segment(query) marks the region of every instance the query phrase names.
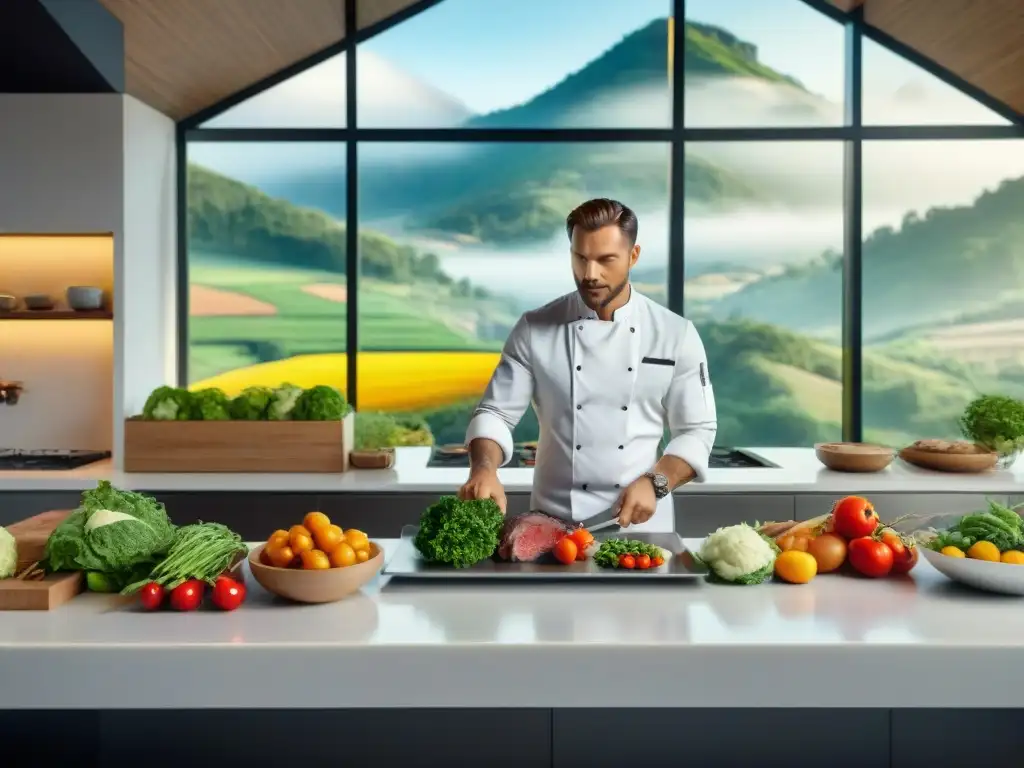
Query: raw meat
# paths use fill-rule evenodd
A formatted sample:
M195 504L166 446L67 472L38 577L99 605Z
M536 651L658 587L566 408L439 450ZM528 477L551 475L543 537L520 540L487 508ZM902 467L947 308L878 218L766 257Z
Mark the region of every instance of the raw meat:
M517 562L532 562L553 550L557 542L573 529L565 521L544 513L534 511L509 518L505 521L499 544L498 555L501 559Z

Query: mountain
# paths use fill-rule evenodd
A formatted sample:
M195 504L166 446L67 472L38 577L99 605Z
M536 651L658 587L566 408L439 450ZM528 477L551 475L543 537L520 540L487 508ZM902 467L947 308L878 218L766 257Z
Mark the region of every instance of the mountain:
M907 212L899 228L881 227L870 234L863 243L863 330L866 341L876 340L927 324L935 325L957 321L966 313L992 313L1004 305L1020 307L1024 299L1014 287L1024 285L1024 177L1002 182L995 190L985 191L969 205L929 208L923 215ZM746 316L813 335L829 328L837 332L840 320L841 264L837 254L827 254L820 260L755 282L704 308L714 317Z

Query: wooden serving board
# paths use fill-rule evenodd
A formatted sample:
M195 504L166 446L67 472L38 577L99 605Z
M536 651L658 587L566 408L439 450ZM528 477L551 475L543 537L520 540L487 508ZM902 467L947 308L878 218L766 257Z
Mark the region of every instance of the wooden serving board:
M49 610L57 607L81 592L84 586L84 575L79 572L49 574L42 580L19 579L15 577L0 580L0 610ZM6 527L15 538L18 556L18 573L42 559L46 541L52 531L70 514L70 510L55 510L42 513Z

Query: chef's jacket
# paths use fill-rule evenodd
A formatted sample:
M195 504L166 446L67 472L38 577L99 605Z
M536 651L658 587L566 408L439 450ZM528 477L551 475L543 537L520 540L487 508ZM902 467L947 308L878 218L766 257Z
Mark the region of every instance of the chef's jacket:
M476 438L490 438L502 448L504 466L513 458L513 430L532 401L540 426L531 507L568 520L583 521L612 507L625 487L654 467L666 426L671 436L664 453L684 459L693 469L699 482L704 480L717 427L715 402L704 347L694 325L630 288L630 300L607 321L600 320L575 291L521 317L510 333L496 369L467 429L466 445ZM660 501L652 520L629 529L662 532L675 530L671 493Z

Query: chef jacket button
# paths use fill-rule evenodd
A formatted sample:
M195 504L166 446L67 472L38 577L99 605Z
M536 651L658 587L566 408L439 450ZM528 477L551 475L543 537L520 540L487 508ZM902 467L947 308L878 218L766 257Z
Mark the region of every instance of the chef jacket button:
M622 411L626 411L628 410L627 406L622 406Z
M576 368L577 371L579 371L581 370L581 366L579 365L577 365Z
M581 449L581 445L577 444L576 446L576 450L580 450Z
M628 367L628 372L632 372L633 370L633 368L632 367Z
M579 404L576 406L577 410L580 410L582 407L583 406Z
M583 326L581 325L579 326L578 327L579 330L583 330Z
M623 450L624 449L624 445L619 445L618 448L619 450Z
M620 488L620 484L616 483L614 487L617 489Z
M588 487L589 486L585 483L583 484L582 485L582 490L586 491Z
M630 327L630 331L631 333L635 333L635 329L634 327Z

